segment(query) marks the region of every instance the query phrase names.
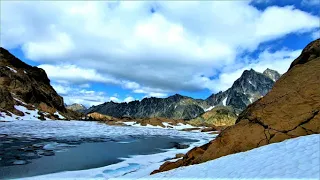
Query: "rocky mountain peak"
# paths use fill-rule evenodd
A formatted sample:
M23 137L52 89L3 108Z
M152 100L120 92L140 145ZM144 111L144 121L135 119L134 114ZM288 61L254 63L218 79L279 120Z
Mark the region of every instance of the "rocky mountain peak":
M77 103L76 103L66 106L66 108L74 111L81 112L85 111L87 109L84 105Z
M274 81L277 81L280 77L281 75L276 71L268 68L262 73L267 76Z
M274 81L270 77L256 71L252 69L249 70L245 70L239 78L233 83L232 87L225 91L214 94L207 98L206 101L212 106L222 105L225 106L231 106L235 109L238 114L249 105L266 94L273 87Z

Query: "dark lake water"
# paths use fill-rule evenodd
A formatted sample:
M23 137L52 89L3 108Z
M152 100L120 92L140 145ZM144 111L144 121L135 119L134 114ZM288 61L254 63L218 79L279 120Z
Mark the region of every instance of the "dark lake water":
M122 161L118 158L128 157L130 155L141 155L159 153L164 151L163 149L175 148L179 144L194 142L194 140L180 138L176 138L164 136L153 136L149 137L143 136L110 141L102 141L82 140L81 142L77 141L59 141L52 138L48 139L44 139L16 137L12 137L5 135L0 135L0 179L6 179L27 177L65 171L80 170L101 167L116 163Z

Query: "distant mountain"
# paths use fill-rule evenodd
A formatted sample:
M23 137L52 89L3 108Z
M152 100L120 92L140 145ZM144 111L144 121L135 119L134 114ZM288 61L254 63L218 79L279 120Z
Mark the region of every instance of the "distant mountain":
M88 109L84 106L84 105L76 103L70 105L66 105L66 108L77 112L83 112Z
M250 104L267 94L273 86L275 81L269 77L272 75L266 75L262 73L257 72L252 69L250 70L245 70L239 79L238 79L233 83L232 87L225 91L217 93L218 94L213 94L206 99L206 101L209 105L214 106L220 105L233 107L238 114L243 110ZM265 73L268 74L280 74L275 71L268 69L264 72L273 72L271 73ZM279 78L273 78L276 80Z
M274 81L276 81L280 78L281 74L280 74L276 71L268 68L262 73L267 76Z
M124 103L107 102L98 106L94 106L85 111L87 114L95 112L116 117L132 117L136 118L151 117L160 117L176 119L188 119L193 118L204 112L203 108L208 107L205 101L201 100L197 100L189 97L179 95L178 93L174 95L167 98L157 98L153 97L149 98L145 98L140 101L133 101L128 103L124 102Z
M269 69L265 71L267 75L255 71L252 69L244 71L241 77L235 81L231 88L223 92L213 94L205 100L195 99L177 94L164 98L157 98L153 97L149 98L145 98L140 101L134 101L127 103L123 103L107 102L97 106L93 106L84 112L87 114L95 112L115 117L131 117L135 118L152 117L159 117L175 119L192 119L199 116L201 114L212 109L216 106L229 106L233 108L236 113L240 113L244 109L253 102L266 94L272 87L274 83L277 78L272 79L269 77L277 77L277 72Z
M57 93L50 84L50 82L44 70L40 68L31 66L21 61L4 48L0 47L0 120L13 118L16 119L32 119L36 118L41 119L72 119L78 116L72 112L67 110L64 105L63 98L57 94Z

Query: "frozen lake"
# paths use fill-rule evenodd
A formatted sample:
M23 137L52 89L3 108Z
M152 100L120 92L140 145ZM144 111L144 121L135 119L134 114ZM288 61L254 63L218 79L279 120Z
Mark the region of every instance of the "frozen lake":
M0 122L0 136L1 142L0 159L0 178L14 178L34 176L59 172L89 169L102 167L117 163L133 155L143 155L160 153L166 150L173 149L179 144L190 144L194 143L200 139L209 139L213 136L202 133L198 133L186 132L168 129L129 127L123 127L109 126L101 123L93 122L69 121L12 121L10 122ZM131 167L136 163L130 163Z

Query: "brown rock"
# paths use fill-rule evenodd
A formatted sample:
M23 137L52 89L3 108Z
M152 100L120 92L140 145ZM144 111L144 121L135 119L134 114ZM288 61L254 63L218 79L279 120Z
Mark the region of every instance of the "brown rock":
M272 90L264 97L249 106L242 112L234 125L227 128L220 133L217 138L205 145L204 152L196 153L192 156L188 155L194 151L193 149L181 160L177 162L164 164L156 172L162 172L177 167L200 163L234 153L246 151L268 144L285 140L291 138L316 133L320 133L320 117L319 113L320 109L320 38L307 46L299 57L291 64L290 68L275 84Z
M237 116L232 108L227 106L218 106L209 111L206 112L195 118L188 121L189 124L196 126L209 126L207 127L216 126L229 126L234 125L237 118Z
M64 106L63 98L57 94L50 84L50 81L47 76L44 70L40 68L31 66L23 62L14 56L8 51L0 46L0 85L1 89L2 89L0 93L4 93L6 91L10 92L10 94L14 94L15 98L21 99L23 102L37 106L43 103L52 108L54 108L62 112L67 112ZM18 112L12 109L12 100L10 96L6 94L5 100L3 96L0 99L0 104L4 107L3 109L14 113Z
M101 121L115 121L119 119L110 116L101 114L96 112L88 114L87 113L87 117L91 118L92 120Z
M177 158L181 158L185 155L182 153L178 153L180 154L176 154L175 158L179 159Z

